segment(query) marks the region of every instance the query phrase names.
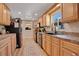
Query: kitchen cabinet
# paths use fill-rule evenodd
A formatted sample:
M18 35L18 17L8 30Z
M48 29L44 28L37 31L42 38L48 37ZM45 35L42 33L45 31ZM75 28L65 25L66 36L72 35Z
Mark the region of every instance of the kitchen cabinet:
M46 26L50 26L51 24L51 19L49 18L51 18L49 14L46 14Z
M60 40L58 38L54 38L52 35L48 34L43 34L42 37L43 37L42 42L43 40L43 48L46 53L50 56L59 56L60 50Z
M8 38L7 38L2 41L0 41L1 45L0 43L0 56L10 56L11 54L11 41L9 36Z
M16 35L14 34L6 34L3 36L4 35L0 36L1 40L0 38L0 56L10 56L14 55L14 54L16 50Z
M3 24L6 25L7 17L7 11L5 5L3 5Z
M38 22L40 23L40 26L43 26L43 19L44 18L40 17Z
M6 21L6 25L10 25L10 12L9 8L6 8L7 12L6 15L7 13Z
M2 24L2 20L3 14L2 16L3 12L2 6L3 8L3 6L0 2L0 24Z
M64 48L62 48L62 53L61 51L62 54L60 55L65 56L76 56L76 54L74 52Z
M72 43L62 40L61 39L61 44L60 55L63 56L78 56L79 54L79 45Z
M47 35L43 34L42 37L42 47L45 51L46 47L46 37L45 36Z
M52 35L52 56L59 56L60 50L60 40L58 38L54 38Z
M0 20L0 24L5 25L10 25L10 11L6 4L4 4L0 3L0 16L1 16Z
M52 50L52 40L50 35L46 34L46 49L45 50L48 55L51 56L52 52L51 54L52 51L51 48Z
M44 14L43 17L43 26L46 26L46 14Z
M52 48L52 56L59 56L59 52L60 52L59 48L60 48L58 45L54 44L55 45L51 44L54 46L51 46L55 48Z
M11 44L12 54L13 56L16 49L16 35L15 35L11 37Z
M79 4L77 3L64 3L62 4L61 5L62 17L62 18L61 22L66 23L64 22L69 22L78 21L79 19L79 13L78 15L79 11Z
M50 55L55 56L78 56L79 54L79 45L75 43L72 43L72 41L69 42L68 39L66 42L66 39L57 37L54 35L46 34L42 34L43 40L42 39L43 43L43 48L45 52L46 52L48 56L52 56ZM77 41L77 43L78 43L78 42Z

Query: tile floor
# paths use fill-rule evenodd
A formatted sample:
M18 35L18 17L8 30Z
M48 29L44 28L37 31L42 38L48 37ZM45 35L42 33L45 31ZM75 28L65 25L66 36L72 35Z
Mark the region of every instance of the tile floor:
M24 49L22 49L23 51L22 50L23 54L22 52L21 56L46 56L47 55L37 43L34 43L36 42L32 39L27 39L23 42L26 43L24 45Z

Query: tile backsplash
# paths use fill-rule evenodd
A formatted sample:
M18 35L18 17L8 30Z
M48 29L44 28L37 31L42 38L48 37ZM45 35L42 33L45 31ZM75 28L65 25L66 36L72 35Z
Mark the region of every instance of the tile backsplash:
M64 29L60 30L59 31L72 32L74 32L79 33L79 20L78 22L68 23L64 23Z

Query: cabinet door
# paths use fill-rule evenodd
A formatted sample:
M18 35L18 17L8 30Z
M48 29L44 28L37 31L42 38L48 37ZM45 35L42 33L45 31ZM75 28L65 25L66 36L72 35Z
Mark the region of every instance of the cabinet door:
M59 51L60 53L59 48L59 46L54 44L54 53L53 51L54 55L55 56L59 56Z
M2 44L1 46L0 44L0 56L10 56L11 54L11 43L10 38L8 38L3 40L7 40L3 43Z
M1 25L3 20L2 19L3 15L2 17L3 10L2 7L4 6L0 3L0 23Z
M7 21L7 11L5 5L3 3L3 24L6 25Z
M69 22L74 21L76 16L77 16L76 12L77 12L76 4L70 3L66 3L62 4L62 18L64 18L60 21L65 22Z
M16 49L16 36L12 36L11 38L11 42L12 46L11 47L12 51L12 55L13 55Z
M52 44L51 40L52 40L50 35L46 35L46 51L49 56L51 56L52 50Z
M46 14L46 26L50 26L51 22L50 18L51 18L49 14Z
M0 56L8 56L8 44L4 45L1 49L0 47Z
M59 55L60 50L59 52L59 46L55 44L52 44L52 56L59 56Z
M42 37L42 46L45 51L46 45L46 41L45 34L43 34Z
M43 15L43 26L46 26L46 15Z
M6 8L7 12L6 23L6 25L10 25L10 12L8 8Z
M1 23L4 25L10 25L10 12L8 8L5 4L2 4L2 17L3 15ZM0 8L1 8L1 7L0 6ZM1 11L0 10L0 12L1 12Z
M51 49L51 44L48 40L48 42L46 42L46 51L49 56L51 56L51 51L52 47Z
M61 56L76 56L76 52L75 54L73 51L63 48L62 48L61 52Z
M63 10L62 8L63 12L63 18L72 17L73 15L73 4L71 3L64 3L63 6Z
M41 16L39 19L40 26L44 25L43 24L43 18Z

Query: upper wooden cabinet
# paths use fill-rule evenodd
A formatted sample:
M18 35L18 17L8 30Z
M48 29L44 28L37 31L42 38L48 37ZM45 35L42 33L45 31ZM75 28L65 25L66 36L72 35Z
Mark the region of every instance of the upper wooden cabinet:
M3 14L3 8L2 10L3 6L4 5L0 4L0 24L2 24Z
M40 23L40 26L43 26L43 21L42 17L40 17L38 23Z
M51 21L50 16L49 14L46 14L46 26L50 26L51 25Z
M70 22L77 21L79 18L79 4L75 3L77 4L73 3L65 3L61 4L62 17L61 23L62 22Z
M5 25L10 25L10 11L8 7L4 4L0 4L0 24Z
M7 15L6 20L6 24L9 25L10 25L10 11L7 7L6 9L7 13L6 12Z
M43 26L46 26L46 15L47 14L43 15Z

